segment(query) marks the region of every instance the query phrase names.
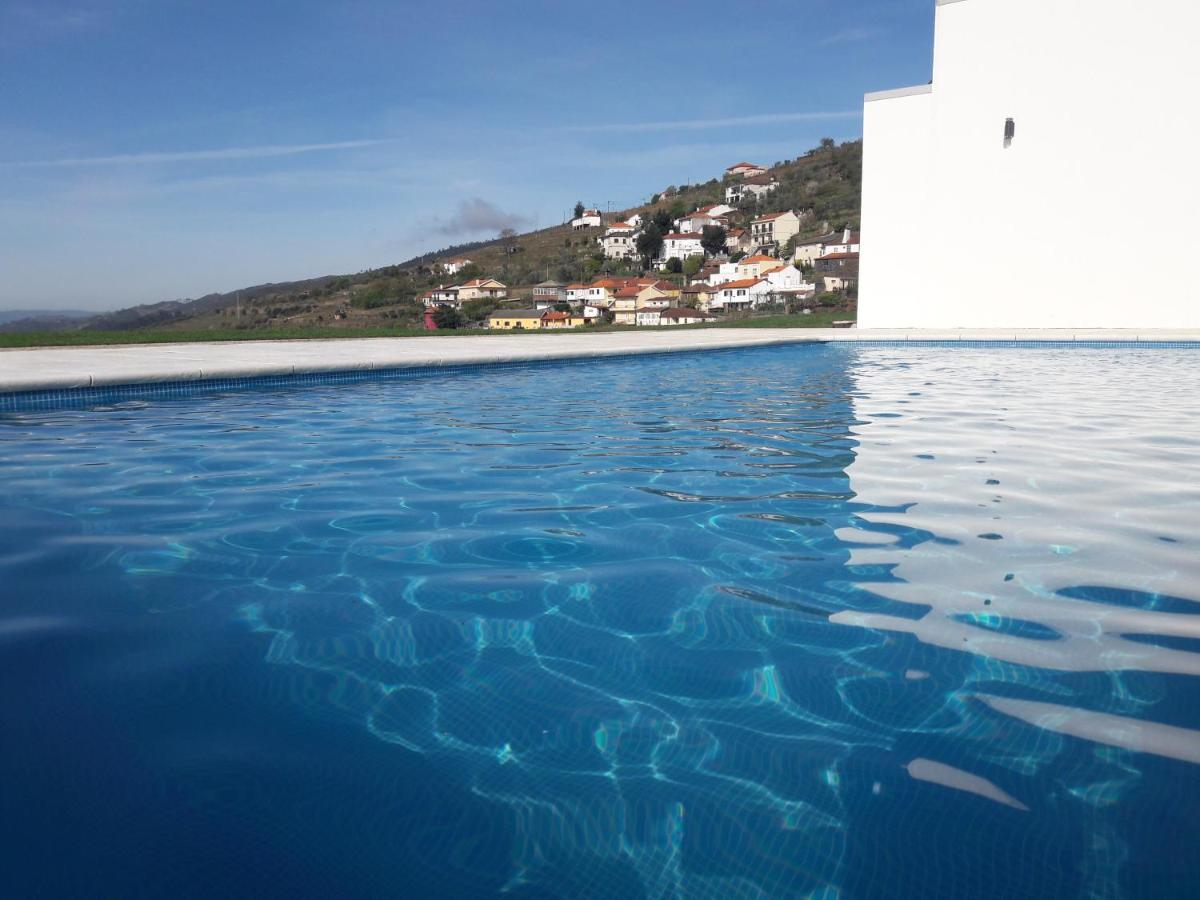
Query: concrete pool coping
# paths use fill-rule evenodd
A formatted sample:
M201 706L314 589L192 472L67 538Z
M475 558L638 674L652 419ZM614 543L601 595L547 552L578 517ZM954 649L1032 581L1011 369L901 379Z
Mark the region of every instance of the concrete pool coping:
M1200 330L1122 330L1104 329L970 330L766 329L749 328L670 331L645 330L622 332L387 338L352 338L284 341L244 341L0 349L0 394L245 378L382 370L437 368L740 348L786 344L841 342L865 342L1126 343L1200 343Z

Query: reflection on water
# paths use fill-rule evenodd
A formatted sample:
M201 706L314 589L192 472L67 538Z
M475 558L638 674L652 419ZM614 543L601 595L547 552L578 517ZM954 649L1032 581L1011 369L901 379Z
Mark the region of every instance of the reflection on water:
M1200 430L1197 351L801 347L601 363L0 418L0 649L9 649L0 700L17 714L0 773L29 787L0 797L0 815L28 823L13 879L19 893L187 893L328 891L363 895L632 897L1169 896L1195 885L1200 733ZM86 722L87 742L54 722ZM117 815L121 829L88 827Z

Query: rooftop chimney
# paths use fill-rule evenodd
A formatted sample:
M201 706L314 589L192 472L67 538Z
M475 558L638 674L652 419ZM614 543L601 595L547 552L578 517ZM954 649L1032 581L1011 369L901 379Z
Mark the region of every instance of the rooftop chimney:
M845 227L843 235L842 243L849 245L852 233L849 227Z

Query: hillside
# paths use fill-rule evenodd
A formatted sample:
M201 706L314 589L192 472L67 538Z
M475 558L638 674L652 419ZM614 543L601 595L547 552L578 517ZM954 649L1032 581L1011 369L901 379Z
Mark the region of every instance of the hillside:
M253 329L291 327L412 327L418 324L423 310L415 298L432 287L452 279L437 272L437 261L467 255L475 265L454 279L481 276L495 277L509 286L510 296L519 300L533 284L544 280L585 281L601 274L642 274L635 264L604 259L595 240L604 232L600 227L574 231L566 224L523 234L444 248L386 267L354 274L325 276L300 281L260 285L200 298L135 306L63 326L93 330L164 329ZM738 209L737 217L746 222L755 215L792 209L808 213L801 236L817 235L832 228L859 227L862 143L858 140L838 145L829 140L795 159L779 161L767 169L779 182L779 189L757 201L751 199ZM662 209L677 217L704 205L724 202L727 180L714 178L706 183L669 189L646 204L605 216L606 224L640 213L647 217Z
M95 317L97 313L90 311L67 309L45 310L21 309L0 309L0 331L23 332L69 328L85 320Z

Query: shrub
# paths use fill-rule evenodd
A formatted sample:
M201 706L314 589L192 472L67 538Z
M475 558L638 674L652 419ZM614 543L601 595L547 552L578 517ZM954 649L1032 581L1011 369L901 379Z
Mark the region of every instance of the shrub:
M462 313L456 308L448 306L437 307L432 317L434 324L440 329L456 329L462 327L464 320Z

